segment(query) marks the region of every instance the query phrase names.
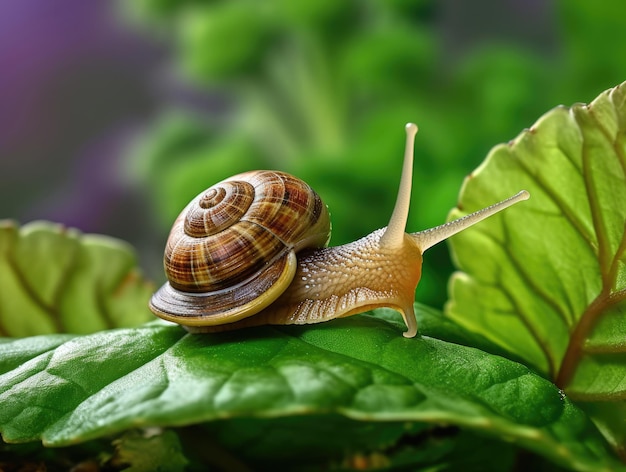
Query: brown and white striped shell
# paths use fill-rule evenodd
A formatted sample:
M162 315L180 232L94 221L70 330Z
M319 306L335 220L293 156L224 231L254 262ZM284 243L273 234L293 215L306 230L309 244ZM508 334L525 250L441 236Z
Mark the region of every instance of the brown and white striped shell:
M308 184L286 173L275 171L251 171L231 177L209 188L192 200L175 221L166 245L164 260L165 271L168 281L151 298L150 307L159 317L187 326L208 326L232 322L253 315L274 301L285 289L294 277L297 264L295 253L305 248L326 246L330 237L330 221L327 208Z

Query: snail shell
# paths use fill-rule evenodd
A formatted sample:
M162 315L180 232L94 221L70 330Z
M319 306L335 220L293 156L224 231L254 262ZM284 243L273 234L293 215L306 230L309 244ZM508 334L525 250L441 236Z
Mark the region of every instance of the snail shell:
M330 220L327 208L308 184L286 173L277 171L251 171L228 178L202 192L188 204L175 221L166 244L164 262L168 282L156 292L150 303L150 308L160 317L186 326L210 326L239 320L257 313L277 298L293 279L297 266L296 253L306 248L326 246L330 237Z

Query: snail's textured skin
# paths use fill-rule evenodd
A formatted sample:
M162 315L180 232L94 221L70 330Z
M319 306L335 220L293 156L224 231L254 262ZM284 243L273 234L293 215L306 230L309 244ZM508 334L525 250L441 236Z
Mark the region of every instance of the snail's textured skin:
M276 298L290 282L296 267L295 253L307 247L321 247L326 245L330 236L330 222L327 208L308 184L284 172L272 171L251 171L231 177L207 189L190 202L175 221L166 244L164 266L168 281L151 299L151 308L158 316L183 324L201 324L222 323L225 316L232 320L251 315Z
M412 315L413 295L421 275L422 255L420 248L409 235L405 235L405 243L399 248L388 248L380 244L380 239L384 232L384 227L361 239L345 245L301 252L298 256L298 266L292 283L272 305L253 316L231 324L189 328L193 332L213 332L266 324L309 324L327 321L331 319L348 316L382 306L394 308L404 315ZM415 336L417 327L405 316L410 335Z

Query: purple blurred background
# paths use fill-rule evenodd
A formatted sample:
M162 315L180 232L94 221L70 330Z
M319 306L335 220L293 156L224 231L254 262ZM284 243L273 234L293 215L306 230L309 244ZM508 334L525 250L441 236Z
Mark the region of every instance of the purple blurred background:
M21 0L0 3L0 218L13 218L23 223L35 219L48 219L77 227L86 232L101 232L135 241L145 232L140 227L141 197L123 171L129 143L149 122L166 97L157 80L168 66L168 54L165 46L135 32L115 13L116 3L109 0Z

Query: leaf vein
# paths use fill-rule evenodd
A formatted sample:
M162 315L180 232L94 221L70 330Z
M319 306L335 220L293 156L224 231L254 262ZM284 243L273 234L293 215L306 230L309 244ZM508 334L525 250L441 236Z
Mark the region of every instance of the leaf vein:
M36 290L29 282L24 274L11 254L7 254L6 259L8 264L15 275L17 280L24 291L25 291L32 302L50 316L57 332L64 332L64 327L56 307L47 304Z
M543 190L545 194L555 205L561 212L561 213L570 224L575 229L574 234L578 235L586 244L593 255L595 255L595 246L591 235L587 231L584 224L578 218L579 212L572 209L568 206L566 200L562 198L558 191L552 189L548 181L545 181L541 173L534 173L520 156L515 154L516 159L519 163L522 170ZM561 150L562 153L566 154L564 150Z

